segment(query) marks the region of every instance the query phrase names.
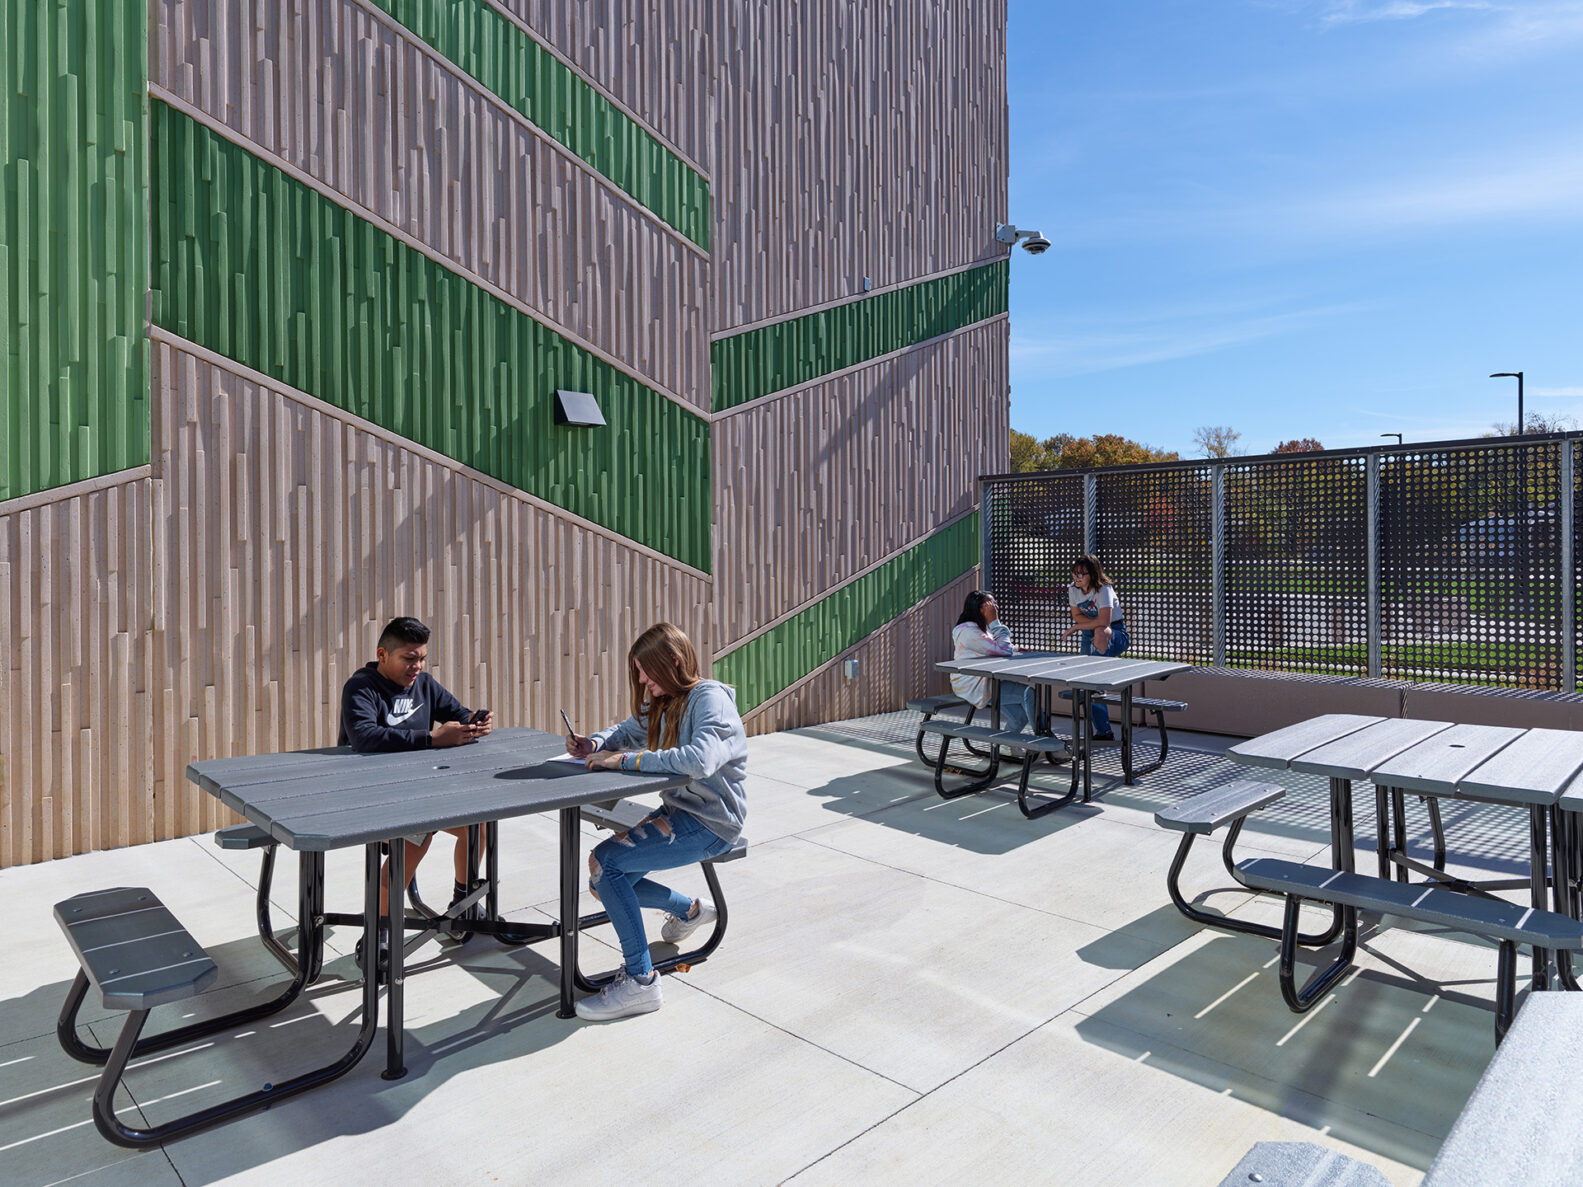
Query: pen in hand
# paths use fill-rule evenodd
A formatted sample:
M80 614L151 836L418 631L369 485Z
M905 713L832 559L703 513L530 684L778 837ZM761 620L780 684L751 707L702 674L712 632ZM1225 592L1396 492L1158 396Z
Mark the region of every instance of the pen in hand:
M567 752L577 758L586 758L594 750L589 739L579 736L576 732L564 710L560 710L560 714L568 735Z

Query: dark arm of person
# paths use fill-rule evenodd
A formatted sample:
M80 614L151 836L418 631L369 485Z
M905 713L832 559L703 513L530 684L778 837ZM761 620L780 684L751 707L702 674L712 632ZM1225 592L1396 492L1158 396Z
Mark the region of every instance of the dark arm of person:
M343 720L351 746L359 753L376 753L427 749L432 743L429 733L424 730L385 726L380 721L380 712L384 704L373 689L363 689L343 697Z
M431 721L435 726L450 721L466 722L472 712L438 682L431 679L429 683L431 695Z

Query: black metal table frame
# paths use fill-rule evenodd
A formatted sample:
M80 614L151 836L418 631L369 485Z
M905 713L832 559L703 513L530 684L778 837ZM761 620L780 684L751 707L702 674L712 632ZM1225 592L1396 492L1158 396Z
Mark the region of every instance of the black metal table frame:
M146 1148L269 1106L335 1080L355 1067L372 1048L378 1027L378 945L374 938L388 916L380 911L382 841L364 845L364 910L356 915L324 911L324 851L299 851L297 952L293 953L273 934L266 897L261 894L257 912L261 939L292 976L285 988L270 1000L144 1038L140 1034L149 1011L137 1011L111 1050L86 1043L77 1034L76 1019L90 984L79 970L57 1022L57 1036L66 1053L83 1062L110 1068L95 1096L95 1115L115 1119L112 1095L130 1061L187 1044L273 1015L289 1007L322 969L325 926L348 923L362 927L362 1018L352 1046L331 1063L148 1129L131 1128L117 1121L105 1131L112 1141L133 1148ZM561 941L558 1018L575 1018L573 995L578 988L593 992L597 984L583 977L577 963L579 927L607 920L603 913L579 918L581 854L580 808L560 807L560 920L542 924L508 922L498 917L498 824L492 821L468 826L469 868L477 868L480 827L486 834L487 872L484 881L452 909L459 913L483 897L487 917L467 922L471 930L523 942L555 937ZM404 1077L404 961L406 944L391 941L384 982L386 998L386 1065L381 1077L388 1080ZM390 842L385 884L390 904L403 904L406 885L405 845ZM404 927L426 932L438 928L441 917L404 915ZM272 849L265 857L265 871L273 870Z

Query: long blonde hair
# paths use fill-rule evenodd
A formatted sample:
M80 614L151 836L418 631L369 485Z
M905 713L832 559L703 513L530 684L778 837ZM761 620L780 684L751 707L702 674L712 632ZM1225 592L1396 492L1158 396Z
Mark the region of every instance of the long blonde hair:
M628 663L633 715L644 717L647 727L647 745L650 750L675 748L678 744L680 725L690 691L702 680L696 650L687 635L676 626L663 622L646 629L629 648ZM652 698L637 673L640 663L645 674L663 690L661 695Z

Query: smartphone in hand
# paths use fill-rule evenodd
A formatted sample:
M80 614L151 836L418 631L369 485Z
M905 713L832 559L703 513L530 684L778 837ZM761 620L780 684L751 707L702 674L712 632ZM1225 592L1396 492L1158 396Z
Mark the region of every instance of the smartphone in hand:
M490 717L492 710L485 708L476 709L468 719L467 724L472 725L482 725Z

